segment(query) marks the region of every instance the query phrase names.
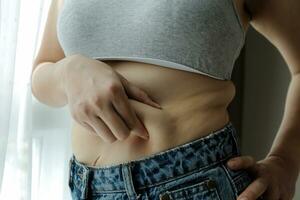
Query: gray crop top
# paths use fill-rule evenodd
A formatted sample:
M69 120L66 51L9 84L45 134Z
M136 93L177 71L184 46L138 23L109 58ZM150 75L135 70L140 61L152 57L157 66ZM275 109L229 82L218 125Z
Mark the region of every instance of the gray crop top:
M137 61L204 74L211 77L222 80L230 80L234 64L245 42L245 32L243 28L233 0L64 0L64 4L62 9L59 14L57 22L57 36L66 56L78 53L95 59L104 60L130 60Z

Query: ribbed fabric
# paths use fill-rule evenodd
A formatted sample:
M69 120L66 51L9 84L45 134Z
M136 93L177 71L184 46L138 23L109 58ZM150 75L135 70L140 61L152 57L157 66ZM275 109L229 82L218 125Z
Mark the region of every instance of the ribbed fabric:
M241 24L241 20L238 15L233 0L64 0L64 5L58 17L57 26L57 36L66 56L77 53L96 59L103 60L133 60L148 63L204 74L217 79L226 80L230 80L234 64L245 42L245 33Z

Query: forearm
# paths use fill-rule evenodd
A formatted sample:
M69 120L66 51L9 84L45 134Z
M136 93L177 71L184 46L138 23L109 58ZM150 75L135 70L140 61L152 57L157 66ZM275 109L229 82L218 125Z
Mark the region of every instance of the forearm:
M300 167L300 74L294 74L291 79L288 90L283 117L281 124L271 149L268 155L276 155L281 157L289 161L299 169Z
M31 78L31 85L32 93L40 102L48 105L54 107L59 107L63 106L67 104L67 99L63 87L62 80L65 73L66 67L71 58L67 58L67 57L55 63L51 62L43 62L37 65L35 69L33 70Z

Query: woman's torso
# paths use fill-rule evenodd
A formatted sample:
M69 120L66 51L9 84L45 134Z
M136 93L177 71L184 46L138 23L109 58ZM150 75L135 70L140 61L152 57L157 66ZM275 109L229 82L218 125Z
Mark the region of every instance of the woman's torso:
M130 61L121 61L104 61L129 81L144 90L151 97L162 106L162 110L140 102L133 99L129 99L130 104L133 108L150 135L149 140L144 140L132 134L125 141L116 141L112 144L104 142L100 137L89 134L87 130L74 121L72 129L72 150L78 161L91 166L100 166L120 163L136 159L168 149L198 138L206 136L211 132L224 126L229 120L227 108L234 97L235 93L235 86L231 80L218 80L201 74L180 70L173 69L150 64ZM248 26L248 21L241 2L236 0L236 6L243 22L245 31Z

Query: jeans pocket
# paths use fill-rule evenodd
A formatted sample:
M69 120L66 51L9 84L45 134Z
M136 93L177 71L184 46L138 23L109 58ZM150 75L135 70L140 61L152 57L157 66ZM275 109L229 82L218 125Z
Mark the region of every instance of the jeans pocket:
M216 185L216 183L213 179L209 178L208 178L203 180L203 179L196 182L189 182L180 184L175 186L176 187L171 187L164 191L159 194L159 196L160 200L190 200L200 200L198 199L205 200L220 200Z
M237 176L233 178L233 181L237 191L237 195L241 194L251 183L253 180L249 173L247 171L243 170L241 171L239 171Z
M244 169L234 170L230 169L224 162L223 167L223 168L228 176L233 187L235 192L236 198L240 194L253 182L253 178L250 173L246 170Z

